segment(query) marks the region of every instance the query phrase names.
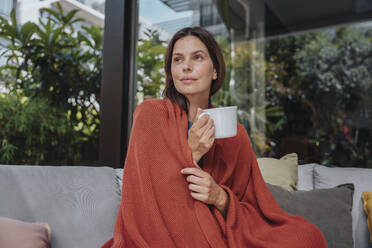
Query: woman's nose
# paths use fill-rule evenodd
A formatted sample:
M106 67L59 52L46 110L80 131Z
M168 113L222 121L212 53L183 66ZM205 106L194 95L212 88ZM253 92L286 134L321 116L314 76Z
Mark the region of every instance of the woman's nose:
M185 72L189 72L192 71L192 66L191 62L187 61L186 60L183 67L183 71Z

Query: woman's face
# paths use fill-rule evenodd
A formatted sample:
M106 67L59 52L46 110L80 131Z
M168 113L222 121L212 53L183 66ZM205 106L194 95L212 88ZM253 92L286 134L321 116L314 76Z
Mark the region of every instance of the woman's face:
M217 78L216 72L214 68L213 63L209 55L208 49L200 39L194 36L186 36L176 41L173 50L171 68L171 72L174 84L177 91L187 97L200 97L201 100L208 100L212 80Z

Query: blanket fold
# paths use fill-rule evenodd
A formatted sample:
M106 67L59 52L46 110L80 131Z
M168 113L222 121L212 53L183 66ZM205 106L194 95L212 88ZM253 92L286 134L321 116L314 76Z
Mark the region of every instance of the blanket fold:
M263 180L245 127L238 123L238 134L234 138L216 139L211 149L204 155L202 169L209 173L214 179L229 195L229 203L226 218L215 208L192 198L184 175L179 172L182 168L195 167L187 140L188 117L185 111L168 99L151 99L143 102L136 108L131 136L124 168L122 195L122 200L115 225L113 238L106 242L102 248L188 247L211 247L216 248L265 247L276 248L299 247L318 248L327 247L323 236L317 227L300 217L292 216L284 212L275 201Z

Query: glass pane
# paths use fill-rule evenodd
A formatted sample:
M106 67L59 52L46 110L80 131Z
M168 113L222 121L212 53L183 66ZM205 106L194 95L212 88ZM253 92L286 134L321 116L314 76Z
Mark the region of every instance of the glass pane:
M100 87L102 72L102 59L104 12L105 0L84 1L69 0L53 1L31 0L18 0L14 18L8 18L1 21L2 29L6 34L1 43L2 58L0 72L0 164L51 165L98 165L98 151L100 100Z
M372 167L372 115L372 74L370 70L372 63L371 43L372 39L372 22L363 22L356 24L346 24L341 26L325 28L321 30L272 39L265 42L266 72L266 98L271 105L279 106L284 114L283 124L270 136L276 140L276 151L282 154L293 151L299 153L301 159L305 162L318 162L323 164L364 167Z
M7 17L10 15L10 12L12 8L13 2L13 0L2 0L0 3L0 16Z
M363 167L372 167L372 76L370 68L372 68L372 21L372 6L369 1L348 2L326 1L321 3L325 8L317 8L314 2L298 1L268 1L214 0L194 1L162 0L157 1L139 0L140 18L137 65L137 104L147 98L159 98L164 86L163 60L167 43L174 33L185 26L202 26L213 34L223 50L227 67L226 81L223 87L213 98L213 105L218 106L238 105L239 111L239 120L247 129L257 156L280 157L288 153L295 152L299 155L299 164L315 162L329 165Z
M206 26L213 27L208 30L218 37L219 42L225 46L230 46L228 39L229 33L225 25L222 21L215 5L212 1L205 0L201 1L180 1L158 0L139 0L139 24L137 50L137 94L136 105L145 99L152 98L160 98L162 92L164 88L164 75L163 62L167 44L174 33L184 27L191 26ZM224 54L229 57L229 53Z

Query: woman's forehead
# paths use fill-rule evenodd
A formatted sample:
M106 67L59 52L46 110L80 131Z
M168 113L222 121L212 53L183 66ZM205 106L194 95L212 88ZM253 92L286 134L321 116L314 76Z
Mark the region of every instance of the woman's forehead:
M198 37L192 36L186 36L176 41L176 42L173 48L173 55L176 54L188 54L200 52L204 53L208 55L208 51L206 46L205 45Z

